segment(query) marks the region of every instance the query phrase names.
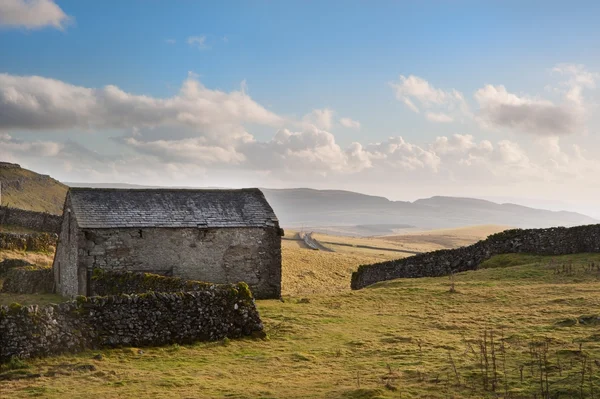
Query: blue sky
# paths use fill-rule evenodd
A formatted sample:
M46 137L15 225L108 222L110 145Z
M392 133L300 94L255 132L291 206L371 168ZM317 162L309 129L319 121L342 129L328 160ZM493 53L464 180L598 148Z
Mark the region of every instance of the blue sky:
M589 203L600 193L589 187L600 169L593 152L600 150L597 85L600 68L598 2L528 1L222 1L51 1L1 0L0 5L0 120L0 155L65 180L120 181L166 184L209 185L309 186L353 189L405 200L435 194L529 198L556 197L562 201ZM185 84L206 89L182 94ZM391 175L398 184L387 184Z

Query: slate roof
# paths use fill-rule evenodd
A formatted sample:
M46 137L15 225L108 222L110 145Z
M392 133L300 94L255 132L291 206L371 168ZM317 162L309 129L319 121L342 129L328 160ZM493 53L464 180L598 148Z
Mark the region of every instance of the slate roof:
M279 227L278 219L260 189L219 190L215 189L117 189L95 188L72 188L68 191L72 210L80 228L164 227L169 228L193 227L206 228L241 227Z

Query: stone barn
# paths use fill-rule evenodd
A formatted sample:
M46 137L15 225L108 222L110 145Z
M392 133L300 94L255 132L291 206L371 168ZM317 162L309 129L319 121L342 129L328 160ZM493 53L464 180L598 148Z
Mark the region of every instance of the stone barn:
M154 273L216 283L235 283L243 281L249 285L256 298L279 298L281 291L281 238L283 232L271 207L259 189L222 190L212 189L132 189L70 188L65 201L62 225L53 266L56 292L66 296L90 295L90 279L95 268Z

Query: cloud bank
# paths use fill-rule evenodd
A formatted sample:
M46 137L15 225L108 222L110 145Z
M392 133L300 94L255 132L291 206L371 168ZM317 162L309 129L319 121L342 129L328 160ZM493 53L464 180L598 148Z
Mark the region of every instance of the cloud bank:
M550 86L551 91L559 93L561 98L557 101L510 92L504 85L487 84L477 90L472 96L476 106L469 105L463 93L455 89L443 90L435 87L425 79L413 75L405 76L400 74L399 81L390 84L396 93L396 98L405 104L407 108L416 113L423 113L429 121L437 123L448 123L456 121L477 123L479 127L487 129L505 129L538 136L548 136L567 135L582 132L585 128L585 123L590 107L583 94L585 90L595 88L600 75L590 72L583 65L567 64L560 64L552 68L552 72L566 78L555 86Z
M226 184L287 186L294 185L372 187L426 187L439 193L449 190L495 188L501 192L507 187L546 188L568 183L589 185L585 181L596 181L600 168L600 162L580 146L568 144L560 136L567 133L576 134L585 119L587 104L582 90L592 88L598 77L581 69L562 65L552 72L567 78L559 88L563 103L558 103L532 96L511 93L503 86L483 85L473 96L478 108L473 111L461 93L454 89L442 90L412 75L392 86L399 99L434 123L454 124L465 118L477 125L531 133L529 141L522 142L495 136L491 139L477 139L472 134L458 133L433 136L417 143L398 135L376 142L353 142L341 146L333 132L340 127L360 130L368 137L365 127L351 118L337 118L333 109L315 109L298 119L281 116L259 104L247 93L244 82L239 89L227 92L207 88L191 73L174 96L163 98L130 93L112 85L99 88L82 87L46 77L0 74L0 158L60 172L71 180L133 182L147 184L222 185ZM120 149L108 155L91 151L72 139L61 143L43 138L51 131L70 131L83 142L86 134L103 135ZM20 131L37 132L39 139L26 141L14 138ZM259 140L251 131L257 127L271 135Z
M2 0L0 3L0 27L9 28L14 28L39 29L47 27L63 30L71 20L58 5L51 0Z

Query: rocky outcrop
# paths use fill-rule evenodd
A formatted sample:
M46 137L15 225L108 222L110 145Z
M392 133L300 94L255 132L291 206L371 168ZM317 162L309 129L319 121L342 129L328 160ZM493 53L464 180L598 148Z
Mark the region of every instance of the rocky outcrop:
M600 252L600 224L567 228L561 227L542 229L514 229L495 234L470 246L449 250L443 250L426 253L402 259L361 266L352 274L351 289L360 289L372 284L382 281L400 278L411 278L444 276L453 273L476 269L481 263L495 255L510 253L527 253L541 255L560 255L590 252Z

